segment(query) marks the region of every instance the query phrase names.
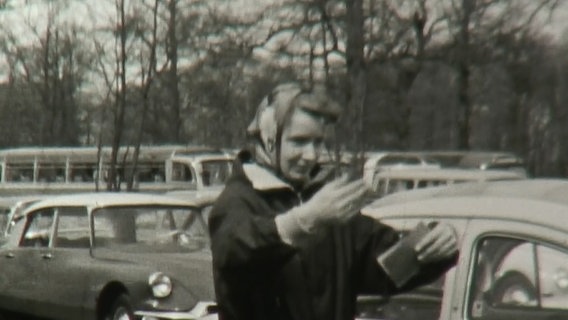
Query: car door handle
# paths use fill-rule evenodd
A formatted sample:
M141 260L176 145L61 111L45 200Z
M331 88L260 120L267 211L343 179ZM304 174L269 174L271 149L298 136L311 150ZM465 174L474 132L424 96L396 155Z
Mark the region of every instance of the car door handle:
M10 252L9 252L5 254L5 257L9 259L11 259L15 257L14 253Z
M44 253L43 255L42 253L42 258L47 260L48 259L52 259L53 257L54 256L50 253Z

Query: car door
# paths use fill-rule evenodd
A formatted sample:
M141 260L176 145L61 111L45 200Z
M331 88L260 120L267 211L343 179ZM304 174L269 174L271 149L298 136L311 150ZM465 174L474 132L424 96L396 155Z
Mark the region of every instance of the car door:
M57 207L55 211L55 225L52 242L47 251L48 256L45 260L48 275L47 286L51 292L47 297L45 304L46 305L45 316L60 319L84 319L83 310L85 302L85 294L89 281L89 266L92 261L89 250L90 246L90 229L86 207Z
M568 249L564 240L566 236L557 231L543 227L510 221L479 221L475 220L470 231L471 250L467 258L468 262L467 275L462 272L457 289L453 296L462 301L454 301L454 305L461 305L467 319L488 320L506 320L510 319L527 320L547 320L568 319ZM466 260L466 256L460 258Z
M21 239L17 247L9 248L3 252L2 261L2 272L6 272L7 277L5 285L2 289L2 306L10 310L41 315L46 296L49 295L49 289L46 284L48 278L47 271L48 248L53 230L53 211L49 210L42 210L29 214Z

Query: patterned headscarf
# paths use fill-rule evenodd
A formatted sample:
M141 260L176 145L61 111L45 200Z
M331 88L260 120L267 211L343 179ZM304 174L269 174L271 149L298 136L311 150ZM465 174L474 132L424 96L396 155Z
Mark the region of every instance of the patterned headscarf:
M330 98L324 88L319 86L309 89L304 88L298 83L293 82L278 85L263 99L258 108L255 116L247 129L248 136L255 139L255 152L257 161L266 166L268 166L280 171L280 148L282 131L287 119L295 108L299 108L317 116L327 123L335 123L342 111L340 105ZM273 163L270 154L275 150L276 152L276 163Z

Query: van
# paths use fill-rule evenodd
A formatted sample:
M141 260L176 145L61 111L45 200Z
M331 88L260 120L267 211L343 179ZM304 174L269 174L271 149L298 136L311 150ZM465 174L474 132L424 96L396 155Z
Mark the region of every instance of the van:
M367 185L371 185L374 174L378 171L382 171L403 169L404 170L412 168L427 169L437 169L441 168L440 163L433 159L425 155L419 153L402 151L387 151L385 152L371 152L367 153L363 169L363 180Z
M378 171L375 173L371 187L374 194L381 197L382 196L400 191L422 188L439 186L467 182L476 182L506 180L516 180L528 178L525 173L521 172L506 170L487 170L471 169L443 168L434 170L428 169L410 169L400 170Z
M470 169L478 169L482 170L495 169L519 171L526 174L526 170L524 160L514 153L501 151L422 151L421 154L437 161L444 167L452 167Z

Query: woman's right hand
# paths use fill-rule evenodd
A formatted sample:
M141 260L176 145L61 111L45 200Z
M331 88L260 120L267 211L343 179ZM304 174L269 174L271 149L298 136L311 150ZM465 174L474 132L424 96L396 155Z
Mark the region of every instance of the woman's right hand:
M302 205L292 210L298 210L297 212L301 221L306 223L313 227L330 224L344 222L359 212L364 203L364 198L368 190L361 178L350 182L347 176L343 176L330 182L323 187L309 200Z

